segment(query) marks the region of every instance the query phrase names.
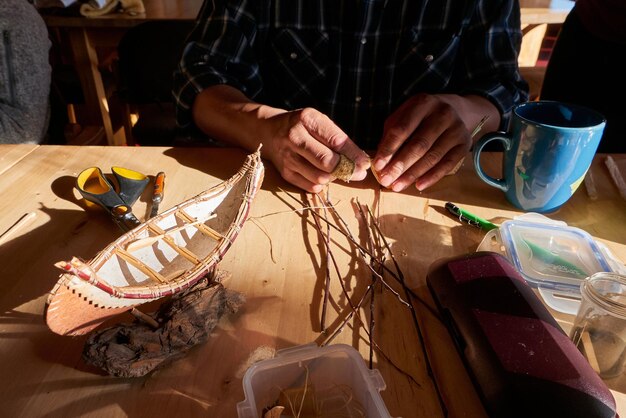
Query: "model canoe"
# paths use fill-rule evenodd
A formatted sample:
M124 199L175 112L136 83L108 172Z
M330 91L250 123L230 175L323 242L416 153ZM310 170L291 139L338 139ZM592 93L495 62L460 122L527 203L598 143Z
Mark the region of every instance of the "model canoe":
M217 265L236 238L248 215L253 200L262 183L264 170L259 151L247 157L241 169L231 178L141 224L109 245L87 263L76 258L55 264L64 272L48 297L44 314L48 326L56 333L63 335L82 335L92 330L107 320L136 306L174 294L193 285Z

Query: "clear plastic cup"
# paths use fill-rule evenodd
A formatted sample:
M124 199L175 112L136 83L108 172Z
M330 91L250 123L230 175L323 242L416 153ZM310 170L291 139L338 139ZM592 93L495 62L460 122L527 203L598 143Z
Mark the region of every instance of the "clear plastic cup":
M591 276L581 283L582 302L573 326L570 338L605 382L614 382L608 386L622 385L626 380L624 374L626 362L626 276L620 274L601 272Z

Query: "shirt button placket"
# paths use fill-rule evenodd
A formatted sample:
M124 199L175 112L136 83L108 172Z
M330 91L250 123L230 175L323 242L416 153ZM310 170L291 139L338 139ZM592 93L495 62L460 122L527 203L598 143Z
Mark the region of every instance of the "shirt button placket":
M368 41L366 37L365 36L360 39L360 44L364 46L365 45L366 45ZM362 97L358 95L354 98L355 103L359 104L362 100ZM361 52L359 53L362 53L362 49Z

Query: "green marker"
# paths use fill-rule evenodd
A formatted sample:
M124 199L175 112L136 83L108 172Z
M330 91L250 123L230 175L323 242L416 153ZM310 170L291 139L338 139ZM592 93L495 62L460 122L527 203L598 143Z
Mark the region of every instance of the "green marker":
M494 224L489 221L479 217L466 211L467 210L462 209L450 202L445 203L445 208L460 221L487 231L494 229L499 228L499 226Z

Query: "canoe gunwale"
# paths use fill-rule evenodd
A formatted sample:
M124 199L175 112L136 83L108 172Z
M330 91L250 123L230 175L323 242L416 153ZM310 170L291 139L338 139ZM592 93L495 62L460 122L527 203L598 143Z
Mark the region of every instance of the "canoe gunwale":
M255 164L244 164L240 170L228 180L218 184L190 199L165 211L161 214L120 237L97 255L87 266L92 273L89 283L95 286L114 297L132 299L156 299L162 297L169 296L192 286L205 275L210 272L212 267L219 263L239 234L250 211L251 203L259 188L258 175L255 171L260 161ZM192 206L201 201L209 200L221 194L228 193L236 183L246 179L247 173L251 174L245 187L246 193L234 222L229 227L227 233L211 253L202 259L200 263L188 270L177 278L166 283L131 287L133 291L128 291L129 287L119 287L110 284L96 274L103 264L116 254L117 249L124 248L131 238L149 229L149 224L160 220ZM85 277L77 276L84 281Z

